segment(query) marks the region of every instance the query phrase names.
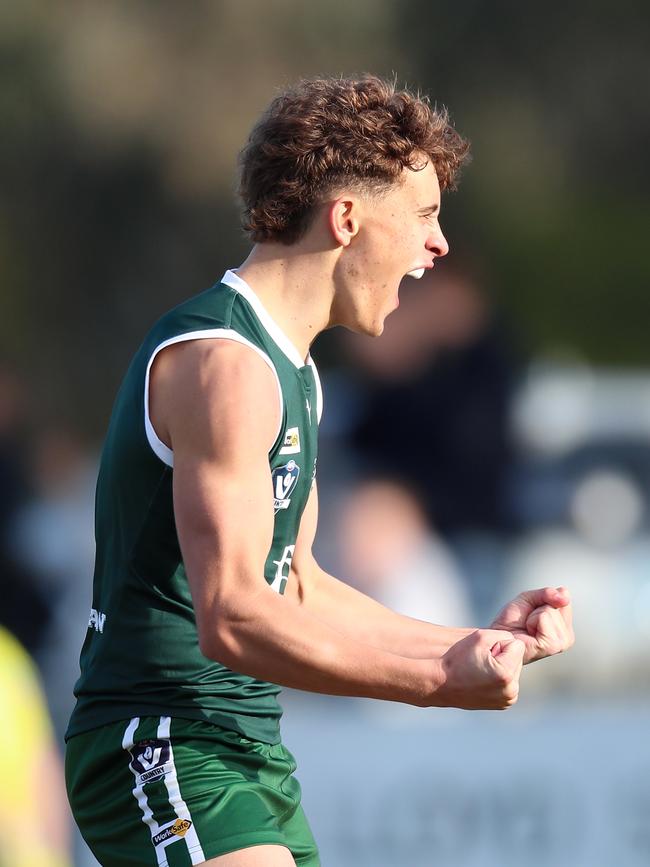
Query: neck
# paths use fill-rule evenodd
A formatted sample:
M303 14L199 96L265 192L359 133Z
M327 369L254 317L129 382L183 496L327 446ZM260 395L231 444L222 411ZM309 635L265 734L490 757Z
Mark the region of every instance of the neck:
M255 246L237 273L254 291L272 318L296 347L304 360L308 356L310 346L317 336L330 325L334 292L331 253L307 249L298 245L288 247L280 244L264 243Z

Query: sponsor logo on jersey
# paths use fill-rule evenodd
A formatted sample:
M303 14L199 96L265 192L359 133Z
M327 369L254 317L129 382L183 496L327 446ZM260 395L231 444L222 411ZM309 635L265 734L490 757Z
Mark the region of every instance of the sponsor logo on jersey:
M96 632L103 633L106 618L106 614L91 607L88 627L95 629Z
M277 515L278 511L287 509L291 503L290 495L296 486L300 472L300 468L292 458L286 465L275 468L272 473L272 480L274 496L274 510Z
M178 818L174 823L153 836L152 841L155 846L165 842L173 837L180 838L184 837L192 824L191 820Z
M170 743L168 739L148 739L136 743L131 750L132 759L130 766L137 775L139 783L145 783L163 776L167 771L166 765L170 757Z
M298 427L287 428L284 439L282 448L280 449L279 454L296 454L300 452L300 439Z

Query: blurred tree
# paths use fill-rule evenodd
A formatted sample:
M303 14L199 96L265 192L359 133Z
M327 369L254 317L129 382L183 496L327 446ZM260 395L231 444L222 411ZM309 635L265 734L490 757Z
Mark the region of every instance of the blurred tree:
M0 340L29 370L45 413L49 402L91 431L101 431L125 363L151 320L166 307L207 285L242 257L247 246L239 231L233 192L236 153L255 117L278 88L302 75L374 71L422 88L451 106L460 129L474 141L475 163L467 170L460 195L444 200L444 220L451 241L468 238L493 266L492 282L515 321L539 350L569 345L595 362L647 364L648 281L650 268L644 249L650 218L646 205L650 122L646 106L648 6L622 0L614 16L604 1L571 0L559 7L525 7L510 0L491 3L372 0L302 4L288 0L181 4L164 0L64 0L56 5L27 0L0 5Z
M402 38L410 38L409 73L453 107L461 129L473 140L475 161L467 172L458 202L451 202L453 234L472 238L493 266L493 284L536 349L570 348L599 363L647 365L650 358L644 333L650 312L650 298L645 290L650 278L650 264L642 252L650 227L650 212L646 205L650 176L645 156L650 146L650 115L643 95L650 85L647 45L650 32L650 8L637 0L622 0L613 15L610 3L572 0L559 6L525 6L509 0L489 4L440 2L430 28L421 26L431 16L430 3L413 0L400 18Z

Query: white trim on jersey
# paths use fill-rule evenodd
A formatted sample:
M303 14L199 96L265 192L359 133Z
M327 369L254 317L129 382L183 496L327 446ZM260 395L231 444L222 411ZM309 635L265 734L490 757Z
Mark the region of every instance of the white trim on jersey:
M320 423L323 407L323 396L320 378L315 364L310 354L304 362L299 351L270 315L255 292L242 278L238 276L235 270L227 270L221 282L233 289L243 296L252 307L260 322L273 340L295 366L299 368L307 364L311 366L316 384L317 398L317 416Z
M299 368L304 367L306 363L301 356L298 350L292 342L275 321L263 305L261 301L252 288L232 270L227 270L220 282L227 285L243 296L253 309L260 322L273 340L294 365Z
M169 346L183 342L202 339L225 339L238 342L251 348L266 362L271 369L275 377L278 389L280 404L280 417L276 439L282 429L284 409L283 395L279 378L274 365L269 356L258 347L234 330L225 328L214 328L184 333L168 339L164 341L155 348L147 364L144 389L144 415L146 436L150 446L157 457L167 465L173 467L173 452L158 436L151 421L149 411L149 391L150 371L153 363L158 353Z
M321 382L317 367L310 354L308 357L308 362L312 369L313 374L316 387L317 407L317 419L320 424L323 410L323 395Z

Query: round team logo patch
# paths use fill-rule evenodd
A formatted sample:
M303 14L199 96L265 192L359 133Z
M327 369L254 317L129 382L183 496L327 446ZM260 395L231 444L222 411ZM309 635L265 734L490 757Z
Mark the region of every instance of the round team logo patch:
M288 508L291 501L291 494L296 486L300 472L300 468L297 464L295 460L291 459L285 465L275 468L272 472L272 478L274 497L274 509L275 513Z

